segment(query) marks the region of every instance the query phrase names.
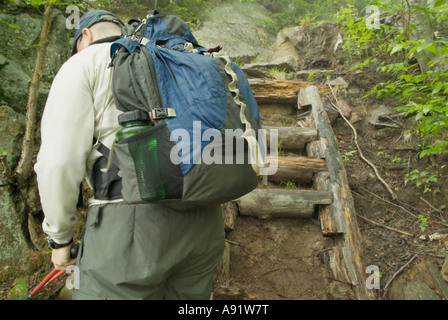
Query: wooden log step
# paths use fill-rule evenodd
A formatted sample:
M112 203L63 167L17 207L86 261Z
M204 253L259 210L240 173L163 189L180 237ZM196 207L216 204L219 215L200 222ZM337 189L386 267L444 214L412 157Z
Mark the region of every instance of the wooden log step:
M314 85L313 83L304 81L284 80L280 80L265 78L257 78L255 79L248 79L252 90L256 99L260 103L266 102L277 103L296 103L298 94L300 90L309 86ZM329 93L329 87L320 85L317 87L324 93Z
M305 148L306 144L318 139L318 134L317 129L313 128L293 127L280 127L262 126L266 131L266 140L268 153L270 151L271 139L271 134L272 130L277 130L278 136L277 144L281 150L297 151Z
M294 182L308 183L312 182L313 174L327 170L326 162L322 159L306 157L278 157L277 161L278 167L277 172L273 175L268 175L268 181L275 183L287 182L289 181Z
M313 217L315 205L328 204L332 203L333 195L331 192L320 191L296 190L274 189L256 189L251 192L236 200L241 215L263 218L285 217L292 218L309 218Z

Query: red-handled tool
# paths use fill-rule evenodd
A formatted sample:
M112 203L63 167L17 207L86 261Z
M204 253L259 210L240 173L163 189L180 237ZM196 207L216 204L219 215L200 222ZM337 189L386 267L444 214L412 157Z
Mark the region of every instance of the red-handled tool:
M25 297L25 299L29 299L32 297L45 286L51 283L57 279L67 271L63 270L58 270L54 268L29 294ZM77 255L78 249L79 247L80 246L76 245L71 248L70 252L70 256L73 260Z
M65 273L65 270L60 270L53 269L30 293L30 297L34 296L39 290L50 283L54 281L58 278L63 274Z

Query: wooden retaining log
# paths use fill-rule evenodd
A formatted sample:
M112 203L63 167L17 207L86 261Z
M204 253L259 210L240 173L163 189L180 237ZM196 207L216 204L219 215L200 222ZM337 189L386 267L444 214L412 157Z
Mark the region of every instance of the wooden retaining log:
M323 205L318 208L319 212L319 219L321 223L321 228L323 236L333 236L341 232L337 231L344 229L335 221L331 205ZM316 190L321 190L325 191L329 190L329 186L328 188L330 177L329 172L325 171L316 173L313 177L313 185ZM324 159L325 157L324 151L320 140L317 140L307 144L306 148L308 156L321 159Z
M343 283L349 284L353 284L349 276L348 270L345 266L344 259L345 254L343 252L345 248L339 247L334 247L328 249L323 252L324 261L326 269L329 274L329 278Z
M332 193L323 191L290 190L280 189L257 189L236 200L241 215L252 216L263 218L283 217L294 218L309 218L313 217L315 205L324 204L330 204L332 201Z
M226 232L230 232L234 229L235 221L237 217L238 213L238 208L235 202L231 201L230 201L221 205L223 214L223 219L224 229Z
M310 157L319 158L324 159L325 157L324 151L323 150L322 145L320 140L316 140L309 143L306 146L307 155Z
M349 186L346 172L340 154L338 144L331 127L329 119L321 100L318 88L314 86L310 86L300 91L300 100L301 105L311 105L315 123L318 130L328 168L329 176L328 190L333 193L333 202L331 206L333 217L338 229L337 231L343 233L343 249L344 259L342 260L345 266L341 266L341 270L347 269L358 299L369 299L372 294L366 287L365 269L363 260L362 243L356 217L353 198Z
M321 231L324 236L333 236L339 233L342 228L339 224L338 226L336 221L335 221L332 209L332 205L323 205L318 208L319 219L321 224ZM330 177L329 172L318 172L314 177L313 184L315 189L318 190L327 191L329 183Z

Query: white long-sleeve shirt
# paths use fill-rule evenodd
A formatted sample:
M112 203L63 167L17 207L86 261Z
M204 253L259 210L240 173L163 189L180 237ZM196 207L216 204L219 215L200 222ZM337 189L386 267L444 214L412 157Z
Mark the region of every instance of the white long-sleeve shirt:
M113 142L116 132L119 128L117 117L121 112L116 109L111 89L111 81L112 69L108 67L110 60L110 43L102 43L92 45L78 53L65 62L57 74L52 84L45 107L41 123L41 145L34 168L37 175L37 180L42 207L45 217L42 227L45 233L58 243L66 243L71 240L74 226L77 222L75 216L80 184L84 179L91 185L91 175L94 162L102 155L92 145L93 138L97 138L106 146L110 148Z

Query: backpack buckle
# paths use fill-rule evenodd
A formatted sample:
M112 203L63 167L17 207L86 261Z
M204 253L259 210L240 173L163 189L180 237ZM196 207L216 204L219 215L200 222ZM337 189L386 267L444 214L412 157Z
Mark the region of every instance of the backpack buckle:
M174 109L172 108L157 108L152 110L151 110L150 114L151 120L157 120L161 119L168 118L176 117L176 113Z

